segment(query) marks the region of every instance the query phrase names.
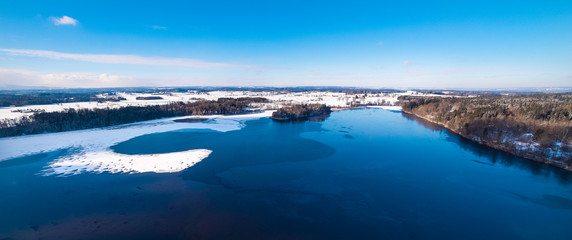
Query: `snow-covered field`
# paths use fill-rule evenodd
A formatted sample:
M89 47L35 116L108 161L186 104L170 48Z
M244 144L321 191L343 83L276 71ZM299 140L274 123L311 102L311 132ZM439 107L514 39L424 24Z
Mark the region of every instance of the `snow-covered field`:
M267 111L260 113L254 114L227 116L203 116L211 119L203 122L185 123L172 121L178 118L170 118L136 123L104 128L16 137L0 138L0 161L36 154L71 148L75 150L73 154L55 159L42 171L42 175L72 175L87 172L110 172L114 173L121 172L129 173L140 172L175 172L183 170L199 162L210 154L212 150L204 149L198 149L173 153L146 155L125 155L112 152L109 148L116 144L138 136L153 133L187 129L209 129L222 132L238 130L243 127L246 120L270 116L273 111Z
M32 105L17 107L4 107L0 108L0 119L15 119L22 116L32 114L31 110L42 110L48 112L61 111L69 109L115 108L129 106L140 106L166 104L178 101L189 102L200 100L216 100L220 98L263 97L269 99L271 103L260 104L261 109L276 109L285 105L307 103L316 103L325 104L331 107L338 107L342 108L357 105L395 105L399 96L430 96L430 95L412 91L397 93L367 94L351 94L332 92L302 92L298 93L284 92L262 92L240 91L212 91L210 92L165 93L157 94L133 93L117 93L117 95L126 99L118 102L84 102L68 103L45 105ZM158 96L164 98L160 100L136 100L137 97L148 97L151 96Z

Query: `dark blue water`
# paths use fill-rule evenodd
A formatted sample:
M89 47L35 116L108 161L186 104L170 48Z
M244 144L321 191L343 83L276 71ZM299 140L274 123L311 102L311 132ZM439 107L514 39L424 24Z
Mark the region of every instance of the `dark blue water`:
M51 159L70 152L65 150L22 158L0 163L0 238L29 239L159 239L394 239L572 239L572 173L513 156L466 141L439 127L399 113L376 109L362 109L336 112L324 122L278 123L265 119L248 121L242 130L223 133L203 130L171 132L143 135L112 147L116 152L131 154L163 153L202 148L213 150L211 155L198 164L180 173L168 174L85 174L68 177L48 177L36 175Z

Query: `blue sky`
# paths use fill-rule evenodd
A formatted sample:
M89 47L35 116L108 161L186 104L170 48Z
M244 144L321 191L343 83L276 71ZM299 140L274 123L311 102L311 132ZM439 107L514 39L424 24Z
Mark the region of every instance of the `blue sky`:
M503 88L526 87L572 87L572 1L296 1L45 1L5 0L0 2L0 85L17 85L63 87L181 86L309 86L313 85L406 88Z

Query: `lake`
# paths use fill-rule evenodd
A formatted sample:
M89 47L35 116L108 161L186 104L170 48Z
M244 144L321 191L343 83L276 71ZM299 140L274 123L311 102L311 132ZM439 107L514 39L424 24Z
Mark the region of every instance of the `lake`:
M0 239L267 239L568 239L572 239L572 173L511 155L467 141L445 129L400 112L366 108L335 112L323 122L279 123L266 118L245 121L243 129L225 132L203 129L178 130L141 135L110 147L115 152L129 155L179 152L194 149L210 149L212 153L196 165L177 173L138 173L134 174L86 173L70 176L46 176L39 174L53 159L74 153L74 149L63 149L0 162Z

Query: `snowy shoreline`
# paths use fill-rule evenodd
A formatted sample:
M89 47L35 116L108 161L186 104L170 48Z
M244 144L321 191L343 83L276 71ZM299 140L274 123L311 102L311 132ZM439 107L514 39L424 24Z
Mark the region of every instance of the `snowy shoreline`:
M57 158L44 169L41 174L46 175L71 175L86 172L110 172L114 173L121 172L125 173L146 172L177 172L192 166L208 156L212 151L205 149L198 149L181 152L146 155L130 155L118 154L111 151L110 147L116 144L141 135L186 129L209 129L222 132L238 130L244 126L244 121L271 116L272 111L266 111L261 113L228 116L216 115L198 117L211 119L209 121L189 123L174 122L173 120L186 117L168 118L95 129L33 135L3 138L0 139L0 161L70 148L77 149L78 153Z

